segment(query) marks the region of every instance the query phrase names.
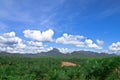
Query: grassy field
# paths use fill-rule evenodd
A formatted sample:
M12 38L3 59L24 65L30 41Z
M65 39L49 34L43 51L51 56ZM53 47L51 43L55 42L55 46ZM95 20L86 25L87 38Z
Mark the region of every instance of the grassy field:
M0 80L120 80L120 57L102 58L69 58L51 57L32 58L14 57L0 57ZM78 65L74 67L70 66L69 67L67 66L61 67L61 62L63 61L67 61L72 62Z

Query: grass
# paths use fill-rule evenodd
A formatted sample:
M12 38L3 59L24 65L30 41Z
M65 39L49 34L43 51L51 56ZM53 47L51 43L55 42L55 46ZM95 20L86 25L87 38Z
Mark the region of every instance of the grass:
M120 80L120 57L102 58L73 58L51 57L47 57L35 58L17 57L0 57L0 80ZM72 67L61 67L61 62L64 61L68 61L72 62L76 64L78 64L78 66Z

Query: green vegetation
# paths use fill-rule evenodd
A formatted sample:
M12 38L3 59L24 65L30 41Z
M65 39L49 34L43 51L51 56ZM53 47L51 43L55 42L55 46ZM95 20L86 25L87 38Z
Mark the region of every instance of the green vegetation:
M102 58L63 58L57 57L52 58L54 57L34 58L16 57L15 57L0 57L0 80L120 80L120 57ZM74 63L78 65L78 66L72 67L68 66L70 67L64 66L66 67L61 67L61 62L63 61L69 61Z

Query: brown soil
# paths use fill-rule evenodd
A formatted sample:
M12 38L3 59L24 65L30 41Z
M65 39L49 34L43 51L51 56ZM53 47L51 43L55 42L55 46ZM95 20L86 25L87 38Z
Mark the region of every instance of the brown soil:
M71 62L67 62L63 61L61 64L61 67L68 66L77 66L77 64Z

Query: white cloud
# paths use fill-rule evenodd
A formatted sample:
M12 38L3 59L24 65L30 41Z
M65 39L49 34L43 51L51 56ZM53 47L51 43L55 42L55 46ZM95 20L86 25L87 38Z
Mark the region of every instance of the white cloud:
M9 43L13 43L12 42L16 43L17 42L21 42L21 39L17 37L15 37L15 32L11 32L9 33L5 33L1 36L0 37L0 42L7 43L5 42Z
M41 47L35 46L28 46L24 49L24 53L30 53L35 54L36 53L45 52L47 50L43 47L45 46L39 46Z
M17 47L24 48L25 46L23 43L21 38L17 37L16 38L15 32L11 32L9 33L4 33L4 34L0 36L0 44L4 46L8 46Z
M84 46L84 43L80 40L84 38L84 36L80 36L76 35L78 36L72 35L70 35L65 33L64 35L63 33L63 36L59 38L56 39L56 43L69 44L71 44L77 46L82 46L80 47Z
M42 32L38 30L27 30L23 31L25 37L28 38L29 38L36 41L42 41L40 42L47 41L51 41L49 42L53 41L52 36L53 38L54 32L52 29L49 29L49 30Z
M46 51L47 51L53 50L53 47L49 47L49 49L48 47Z
M49 48L50 47L46 48L45 48L42 42L35 40L37 41L26 41L22 42L24 41L20 38L16 36L15 32L8 32L10 33L5 33L1 35L0 36L0 51L4 51L12 53L36 53L45 52L51 50L51 47ZM42 33L42 34L44 37L44 42L46 40L47 42L48 39L51 40L53 39L48 35L46 34L51 34L51 31L49 30Z
M28 44L31 46L35 46L39 47L43 46L43 43L42 42L32 41L28 41Z
M94 43L93 42L91 39L86 39L85 42L88 48L101 49L103 48Z
M109 50L120 53L120 42L115 42L117 43L113 43L109 46Z
M46 51L46 48L45 50L44 46L42 42L34 41L27 41L26 45L27 45L25 49L24 48L24 53L38 53Z
M82 47L89 48L98 49L102 49L102 45L104 44L104 41L99 40L95 40L97 41L97 44L93 43L94 42L90 39L85 39L85 37L84 36L74 35L69 35L65 33L64 35L63 33L63 36L56 39L56 43L67 44L75 45L77 47Z
M15 32L11 32L9 33L5 33L0 36L0 51L4 51L12 53L38 53L43 51L47 51L47 49L45 49L43 43L42 42L34 41L27 41L23 43L23 40L21 38L17 37L16 38Z
M21 50L27 46L23 43L23 42L21 38L17 37L16 38L15 32L11 32L9 33L5 33L1 35L0 36L0 51L14 52L19 52L17 51Z

